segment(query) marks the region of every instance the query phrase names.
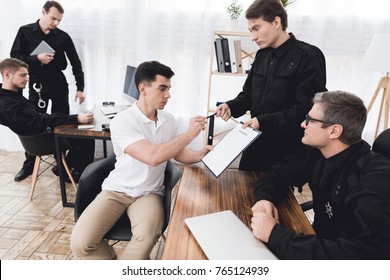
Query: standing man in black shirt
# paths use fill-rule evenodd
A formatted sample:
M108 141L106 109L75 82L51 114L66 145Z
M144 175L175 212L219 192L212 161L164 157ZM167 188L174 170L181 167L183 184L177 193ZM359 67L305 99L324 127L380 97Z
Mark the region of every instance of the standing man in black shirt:
M67 68L67 56L72 66L72 70L75 77L77 90L75 96L75 101L84 102L85 98L83 91L84 89L84 74L82 70L82 66L71 37L65 32L57 28L63 17L64 11L63 7L57 1L47 1L42 8L42 16L37 22L20 27L11 50L11 57L20 59L28 64L30 73L29 92L29 99L36 107L39 112L44 113L47 111L48 100L50 99L52 103L52 113L69 115L69 90L67 81L62 71ZM34 158L26 154L26 160L23 168L15 177L16 182L22 180L32 173ZM33 51L43 40L55 51L54 55L51 53L41 53L37 55L30 55Z
M246 10L246 17L248 21L248 28L252 35L252 40L261 48L257 53L251 69L245 82L242 91L235 99L228 101L217 108L217 116L227 121L231 116L238 117L244 114L249 110L251 114L251 119L244 123L244 127L251 126L262 131L262 135L244 151L240 163L240 170L266 171L269 167L303 147L301 142L302 134L300 124L312 105L312 99L316 93L326 91L326 78L325 59L323 53L316 47L296 39L292 33L287 33L287 14L279 0L257 0Z

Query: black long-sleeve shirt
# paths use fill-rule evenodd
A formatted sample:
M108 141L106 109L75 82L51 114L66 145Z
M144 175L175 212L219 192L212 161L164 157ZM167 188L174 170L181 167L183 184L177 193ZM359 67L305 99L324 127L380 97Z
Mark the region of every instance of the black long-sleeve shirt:
M77 115L60 115L62 116L51 115L44 113L38 113L34 105L30 101L23 97L22 92L15 92L0 88L0 123L10 128L14 132L19 135L32 135L47 132L52 132L56 126L67 124L78 124Z
M57 75L60 71L65 70L67 66L67 56L72 66L72 72L75 77L77 90L82 91L84 90L84 74L82 70L82 65L71 37L65 32L57 27L46 34L41 30L37 20L37 22L20 27L13 44L10 55L14 58L17 58L29 64L29 71L31 76L45 77L53 75ZM48 64L41 64L36 55L30 56L33 50L40 44L42 40L49 44L55 51L54 59Z
M233 117L238 117L244 114L249 110L252 118L256 117L260 125L260 129L263 133L242 156L241 162L246 161L259 166L259 168L248 168L248 170L264 170L285 157L290 155L303 147L301 143L302 131L300 124L312 106L312 99L316 93L326 91L326 71L324 55L318 48L298 40L290 32L290 38L276 49L270 48L260 49L257 53L252 67L244 84L242 92L234 99L226 102L231 110Z
M382 155L373 153L366 142L362 141L351 146L342 152L327 159L316 148L307 148L272 168L268 174L255 185L255 192L256 200L266 199L277 205L283 198L291 185L300 185L307 182L313 194L313 209L315 214L313 226L317 235L302 235L296 234L278 224L274 226L269 238L268 246L275 254L284 259L390 259L390 161Z

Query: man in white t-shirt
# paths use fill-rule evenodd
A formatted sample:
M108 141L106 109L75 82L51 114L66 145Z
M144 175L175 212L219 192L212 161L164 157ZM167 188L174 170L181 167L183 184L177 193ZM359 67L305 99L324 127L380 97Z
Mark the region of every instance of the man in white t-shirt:
M206 123L206 118L202 116L191 118L188 129L177 137L175 119L170 113L162 111L170 98L171 77L175 74L170 68L156 61L140 63L135 74L135 82L139 92L139 100L130 108L120 113L112 120L110 127L113 146L117 161L114 169L104 181L102 187L102 191L82 214L74 228L71 239L71 246L77 256L87 259L117 259L116 254L103 237L115 222L126 212L131 222L133 237L121 254L118 259L148 259L152 249L161 234L164 217L164 209L162 196L164 192L163 179L167 161L173 158L185 164L199 162L212 147L207 146L196 152L186 146L204 130Z

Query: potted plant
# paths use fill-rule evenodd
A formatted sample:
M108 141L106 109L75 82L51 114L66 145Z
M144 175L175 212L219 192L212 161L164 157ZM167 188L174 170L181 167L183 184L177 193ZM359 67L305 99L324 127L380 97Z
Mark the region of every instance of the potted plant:
M294 3L296 1L294 0L280 0L282 5L283 5L284 9L285 8L290 5Z
M232 0L232 2L226 7L226 11L228 14L231 20L237 20L238 18L241 14L243 10L243 5L237 3L237 0Z

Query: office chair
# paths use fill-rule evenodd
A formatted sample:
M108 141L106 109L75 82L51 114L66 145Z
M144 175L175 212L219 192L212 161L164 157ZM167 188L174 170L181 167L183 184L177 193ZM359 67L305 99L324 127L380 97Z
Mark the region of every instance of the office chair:
M108 157L94 162L88 165L82 174L79 181L74 210L74 215L76 223L84 210L101 191L101 186L104 179L109 175L110 171L114 169L115 161L116 163L115 154ZM163 203L164 203L165 217L162 232L164 232L168 225L170 217L171 205L171 198L172 190L181 177L181 172L172 162L168 161L165 171L164 183L166 192ZM132 236L130 222L126 212L107 233L105 236L106 239L120 241L130 241Z
M386 158L390 159L390 128L381 132L375 140L373 144L372 149L374 152L379 153L385 156Z
M373 143L372 147L372 151L376 153L380 153L381 154L387 158L390 159L390 128L388 128L380 133L377 137ZM304 212L313 208L313 201L311 200L301 204L301 207Z
M54 135L49 133L44 133L28 136L18 135L19 138L23 147L28 154L35 156L35 160L33 172L32 177L32 182L30 194L30 202L32 199L36 184L41 161L42 160L48 162L41 158L44 156L51 156L55 154L55 146ZM67 164L65 160L65 151L70 149L70 144L64 139L60 143L61 157L62 163L68 175L73 187L77 190L76 184L74 180ZM54 164L48 163L52 166Z

